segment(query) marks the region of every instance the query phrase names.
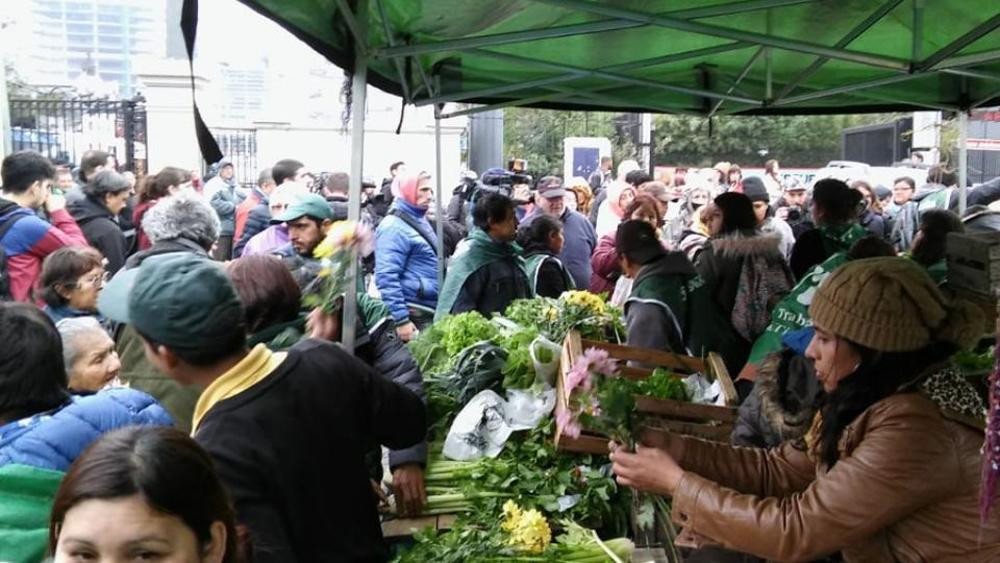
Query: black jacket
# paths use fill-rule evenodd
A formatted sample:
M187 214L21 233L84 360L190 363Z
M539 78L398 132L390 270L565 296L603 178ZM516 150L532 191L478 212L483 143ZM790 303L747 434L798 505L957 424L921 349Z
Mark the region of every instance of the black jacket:
M503 312L511 302L517 299L533 297L527 277L521 267L510 258L492 262L478 269L466 279L451 309L451 315L476 310L488 319L495 312Z
M238 521L250 528L255 562L349 561L354 562L385 561L389 555L382 538L376 500L363 457L373 441L395 449L409 447L424 439L426 424L425 406L415 394L383 377L336 345L309 339L294 345L281 365L266 378L240 394L215 404L203 417L194 438L209 452L236 508Z
M267 203L260 203L249 212L247 218L241 238L234 247L233 254L234 257L240 257L246 245L252 237L267 229L270 225L271 217L270 209Z
M77 223L89 243L103 254L107 261L106 270L109 275L114 275L125 263L128 251L128 244L125 236L115 217L106 206L87 196L83 201L75 202L68 207L69 211Z
M564 292L574 288L568 285L569 274L557 257L547 250L540 249L526 250L525 260L529 260L536 255L546 255L538 267L537 272L528 272L536 277L534 290L535 296L557 298Z

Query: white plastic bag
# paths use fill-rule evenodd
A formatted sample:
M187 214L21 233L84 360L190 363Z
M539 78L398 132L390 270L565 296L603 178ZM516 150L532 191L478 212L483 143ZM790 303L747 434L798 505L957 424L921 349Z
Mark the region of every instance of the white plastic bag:
M536 385L540 384L551 387L555 384L555 376L559 366L561 347L542 336L538 336L529 346L529 350L536 376L535 381ZM541 362L539 359L539 351L543 349L551 352L551 360L547 362Z
M473 397L457 415L447 435L443 448L443 455L452 460L465 461L497 456L513 431L535 428L555 407L555 390L550 387L539 392L528 390L507 390L507 401L491 390L484 390Z
M507 390L508 420L515 430L527 430L535 427L554 410L556 399L555 389L549 386L540 391L530 390Z

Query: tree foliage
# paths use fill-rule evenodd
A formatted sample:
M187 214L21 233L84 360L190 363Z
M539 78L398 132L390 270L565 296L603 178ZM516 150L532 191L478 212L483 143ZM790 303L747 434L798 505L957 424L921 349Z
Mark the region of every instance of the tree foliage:
M674 115L655 115L653 119L654 162L659 165L695 167L709 166L719 161L735 162L747 167L760 167L766 159L777 158L787 167L819 167L841 156L841 131L849 127L889 122L898 114L871 114L867 115L720 117L710 120L698 117ZM581 112L515 108L505 110L504 133L505 156L527 159L531 170L537 174L563 173L563 138L585 136L608 137L612 142L614 162L638 157L636 128L616 126L616 117L623 115L605 112Z

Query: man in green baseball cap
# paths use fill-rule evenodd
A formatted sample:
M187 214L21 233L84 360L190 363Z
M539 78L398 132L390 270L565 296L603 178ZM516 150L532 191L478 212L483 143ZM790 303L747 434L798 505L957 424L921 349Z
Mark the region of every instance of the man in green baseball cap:
M191 252L149 257L138 267L120 272L104 287L97 307L111 320L131 324L141 336L148 360L175 381L204 389L196 405L192 425L194 437L210 455L233 500L239 521L250 529L255 558L272 561L319 560L384 560L388 558L368 478L365 455L372 443L395 449L411 447L426 438L425 406L416 394L380 375L352 355L328 341L304 339L285 352L270 352L264 344L247 349L244 307L221 265Z
M294 202L282 212L274 216L271 220L272 224L286 223L288 230L290 242L287 246L277 249L276 254L287 257L297 255L307 258L311 258L314 249L323 239L329 226L333 223L334 214L328 202L321 195L310 193L298 196Z

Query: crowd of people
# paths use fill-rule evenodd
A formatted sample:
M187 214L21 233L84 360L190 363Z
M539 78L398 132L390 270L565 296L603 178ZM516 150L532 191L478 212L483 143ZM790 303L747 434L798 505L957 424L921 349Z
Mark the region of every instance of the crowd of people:
M377 509L384 468L392 472L392 491L401 514L417 514L424 504L427 420L422 375L405 344L445 316L474 310L488 317L519 299L583 289L603 295L624 309L625 344L697 356L716 351L734 376L742 403L734 443L764 450L739 450L678 438L628 452L615 446L611 459L621 484L674 497L678 521L728 549L786 560L804 560L840 551L851 561L887 555L929 560L982 552L1000 558L1000 525L979 525L976 499L982 431L938 414L954 409L969 420L983 418L983 401L946 367L952 353L983 335L979 313L946 295L945 242L949 233L994 228L988 204L1000 199L1000 179L970 188L966 218L959 217L954 173L934 166L924 187L903 176L890 188L823 178L811 186L783 179L776 160L758 177L729 164L655 178L631 160L614 167L609 157L587 178L542 177L529 185L520 174L492 168L490 181L463 180L439 217L431 177L396 161L381 186L363 181L362 219L374 232L374 253L360 258L355 348L341 347L342 301L305 309L302 297L323 269L315 251L331 228L348 217L348 174L313 174L299 160L283 159L260 171L255 186L239 186L232 161L219 161L206 181L194 172L170 166L138 180L118 171L107 153L87 152L75 174L28 150L3 159L0 210L0 394L0 499L11 502L14 522L0 522L0 558L35 561L50 552L60 562L112 553L195 554L184 560L231 561L385 560ZM942 518L956 531L947 538L930 532Z

